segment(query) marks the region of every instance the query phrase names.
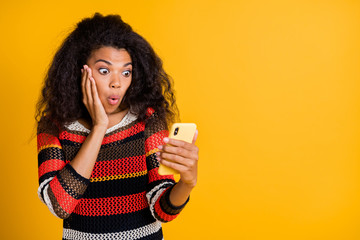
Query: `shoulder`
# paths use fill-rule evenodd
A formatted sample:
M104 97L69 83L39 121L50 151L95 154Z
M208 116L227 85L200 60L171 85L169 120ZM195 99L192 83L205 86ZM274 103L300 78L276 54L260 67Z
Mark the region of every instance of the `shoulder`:
M51 135L58 136L62 128L60 126L57 121L54 120L47 116L43 116L37 123L37 134L43 134L43 133Z
M45 116L41 118L39 122L37 124L37 141L38 153L44 149L46 149L50 147L55 148L53 147L61 148L61 145L58 138L60 130L57 124L49 118Z
M145 133L147 136L160 132L165 131L167 130L166 125L159 117L156 111L152 108L148 108L146 114L147 117L145 121Z

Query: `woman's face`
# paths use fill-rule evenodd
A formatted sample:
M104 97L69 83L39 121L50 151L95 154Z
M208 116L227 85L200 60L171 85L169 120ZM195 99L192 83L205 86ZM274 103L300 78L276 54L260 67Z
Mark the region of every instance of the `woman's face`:
M115 113L119 112L119 106L124 96L132 81L132 66L131 57L125 49L119 49L112 47L102 47L93 51L86 64L92 69L92 75L95 80L99 97L107 114Z

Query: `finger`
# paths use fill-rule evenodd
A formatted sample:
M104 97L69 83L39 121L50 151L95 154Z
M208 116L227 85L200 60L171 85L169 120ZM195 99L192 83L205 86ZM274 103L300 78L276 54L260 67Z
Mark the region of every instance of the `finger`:
M169 153L159 152L161 153L157 155L161 158L159 159L164 159L174 162L176 162L182 165L185 165L186 159L183 157L179 155Z
M196 141L198 136L198 130L196 129L193 140L192 141L192 142L194 145Z
M97 94L96 84L94 78L92 76L92 69L89 67L87 67L88 73L88 79L90 87L91 95L90 93L91 98L92 99L90 99L93 104L94 104L94 93L93 91L94 89L96 94ZM93 86L95 86L95 90L94 87Z
M86 105L88 102L86 91L85 89L87 76L86 65L85 66L84 64L83 69L81 69L82 73L81 85L83 97L83 103Z
M161 160L165 160L176 163L180 165L185 166L189 168L193 168L196 163L196 160L188 158L185 158L179 155L167 153L159 153L161 154L157 156L159 156Z
M90 76L89 71L91 69L87 68L86 71L88 72L86 80L85 88L86 92L87 100L89 107L92 108L93 106L93 98L91 90L91 81L89 77Z
M83 90L85 86L85 83L87 71L85 70L86 66L85 64L81 70L82 75L81 78L81 86Z
M180 173L184 172L188 170L188 167L185 166L177 163L176 162L172 162L165 159L163 159L161 160L161 164L162 164L175 170L179 172Z
M180 147L184 148L188 150L193 150L196 146L194 144L190 143L180 140L169 138L165 137L167 138L164 138L164 142L171 145L178 147Z
M159 146L159 149L163 152L169 153L181 156L187 158L194 158L195 156L194 151L190 151L184 148L172 146L173 145L165 145L163 146Z
M92 76L92 69L91 68L87 66L88 72L88 78L90 79Z
M96 86L96 85L95 81L93 77L90 78L91 83L91 87L92 95L94 103L94 104L96 103L97 104L101 104L101 103L98 93Z

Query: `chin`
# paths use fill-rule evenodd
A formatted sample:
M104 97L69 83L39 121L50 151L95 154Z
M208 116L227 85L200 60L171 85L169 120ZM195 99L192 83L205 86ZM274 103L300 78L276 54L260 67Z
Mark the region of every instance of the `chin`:
M112 114L113 114L121 112L120 106L115 107L109 108L105 110L106 114L109 114L107 115Z

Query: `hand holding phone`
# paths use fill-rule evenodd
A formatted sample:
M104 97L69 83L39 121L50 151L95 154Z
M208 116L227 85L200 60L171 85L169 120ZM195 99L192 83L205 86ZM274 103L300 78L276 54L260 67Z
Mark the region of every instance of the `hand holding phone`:
M180 140L190 143L192 143L192 141L194 137L197 125L193 123L174 123L171 128L169 134L169 138ZM162 164L161 163L157 172L161 175L170 175L177 174L179 173L175 170Z

